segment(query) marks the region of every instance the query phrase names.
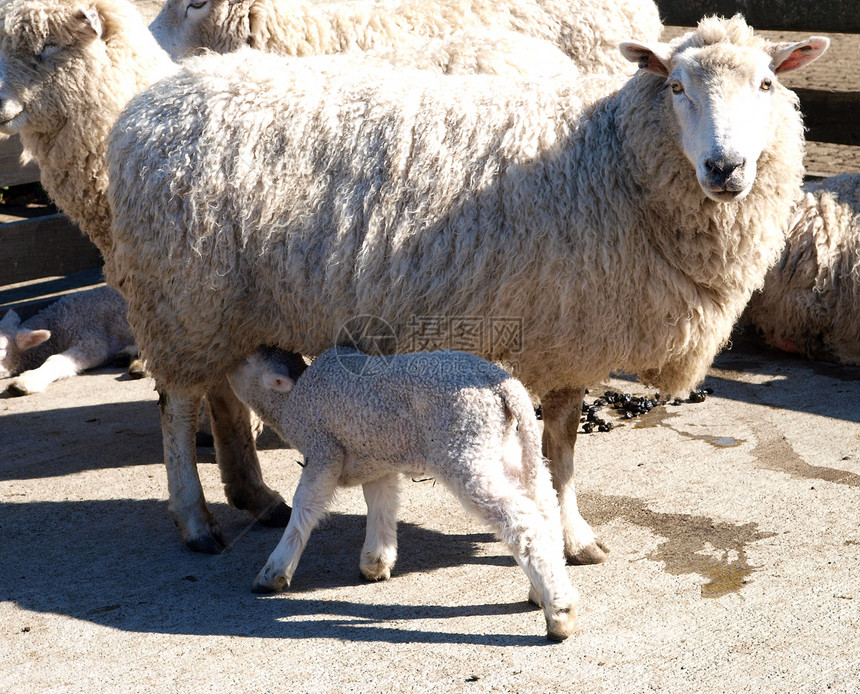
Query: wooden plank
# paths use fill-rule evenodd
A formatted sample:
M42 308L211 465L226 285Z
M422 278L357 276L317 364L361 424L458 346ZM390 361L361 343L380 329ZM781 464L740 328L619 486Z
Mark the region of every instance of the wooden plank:
M96 248L64 214L54 214L27 220L0 225L0 258L0 286L43 277L64 275L74 272L100 267L103 263L100 254Z
M40 180L40 174L37 165L32 161L25 166L21 166L20 159L22 151L22 146L18 137L0 137L0 187L36 182Z
M803 88L793 89L800 99L805 124L808 129L807 136L808 140L855 146L860 145L860 129L857 122L857 115L860 111L860 91L850 92L833 92Z
M702 17L708 14L715 14L727 17L739 12L757 29L834 33L860 33L860 11L857 0L655 0L665 25L695 26Z
M104 280L101 269L93 269L74 273L60 277L51 277L25 282L4 287L0 285L0 318L10 309L14 309L23 321L65 295L104 284Z

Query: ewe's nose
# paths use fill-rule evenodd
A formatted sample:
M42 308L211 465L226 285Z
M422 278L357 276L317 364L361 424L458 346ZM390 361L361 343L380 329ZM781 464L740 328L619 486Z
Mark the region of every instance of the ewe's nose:
M726 186L733 173L738 169L743 167L746 163L745 158L735 157L719 157L717 158L708 158L705 163L709 178L716 184L722 186Z

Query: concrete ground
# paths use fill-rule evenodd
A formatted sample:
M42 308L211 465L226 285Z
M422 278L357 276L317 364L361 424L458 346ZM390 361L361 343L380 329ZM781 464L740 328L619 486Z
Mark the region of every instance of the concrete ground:
M0 535L2 542L0 581L0 692L510 692L859 692L860 678L860 370L804 361L738 344L719 358L706 383L715 392L703 403L661 407L608 433L579 436L577 478L583 513L612 551L606 564L568 569L581 594L580 631L561 645L545 641L543 615L526 603L527 580L501 545L434 482L406 482L400 528L400 558L391 581L372 585L359 580L358 557L363 537L363 498L357 488L341 492L327 521L315 531L289 591L271 597L251 594L250 583L281 535L279 530L260 527L226 504L211 449L200 448L200 472L210 505L234 544L223 556L196 555L183 547L167 511L156 400L151 381L128 381L119 369L107 369L55 384L43 395L0 399ZM265 431L260 453L267 482L289 498L299 476L298 456ZM592 389L590 398L606 388L646 393L638 384L615 380Z

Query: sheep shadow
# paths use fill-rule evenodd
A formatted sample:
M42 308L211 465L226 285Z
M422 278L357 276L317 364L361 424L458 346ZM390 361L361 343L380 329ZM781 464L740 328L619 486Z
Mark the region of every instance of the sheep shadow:
M57 614L131 632L194 635L255 636L265 638L325 638L392 643L415 642L432 644L541 645L547 642L540 628L530 635L529 619L523 619L523 635L460 632L427 629L423 621L527 613L542 625L523 595L520 601L463 605L422 604L420 593L407 603L389 604L385 597L399 577L466 564L515 565L508 556L479 556L482 545L494 540L490 534L452 535L404 523L400 533L402 556L389 583L365 584L358 577L358 560L364 529L364 516L334 513L314 533L288 593L261 597L250 592L251 580L279 539L281 531L248 524L244 514L222 504L211 505L229 538L234 538L230 551L214 556L191 553L178 542L163 500L62 501L0 504L0 529L6 536L0 598L30 612ZM330 600L315 591L354 587L359 600L344 600L337 592Z

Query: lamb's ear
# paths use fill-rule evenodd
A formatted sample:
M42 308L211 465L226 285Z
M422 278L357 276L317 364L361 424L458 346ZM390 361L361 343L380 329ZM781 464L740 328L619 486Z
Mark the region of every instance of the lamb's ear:
M619 50L626 59L637 64L639 68L653 74L663 77L668 77L671 67L672 48L667 44L645 44L634 41L626 41L619 44Z
M80 31L86 35L96 38L103 38L105 28L103 20L97 9L93 7L89 7L78 10L75 17L79 22L80 26Z
M830 44L830 38L812 35L808 40L793 44L779 43L775 44L771 47L772 63L772 68L776 74L780 74L801 68L821 57L827 50Z
M287 375L273 371L266 371L262 377L263 385L266 389L288 394L292 389L294 385L294 381Z
M10 333L17 329L21 322L20 318L16 312L12 309L9 309L0 322L0 331L6 331Z
M31 349L41 344L50 338L51 334L49 330L42 329L36 330L30 330L24 329L17 332L15 339L17 347L23 351Z

